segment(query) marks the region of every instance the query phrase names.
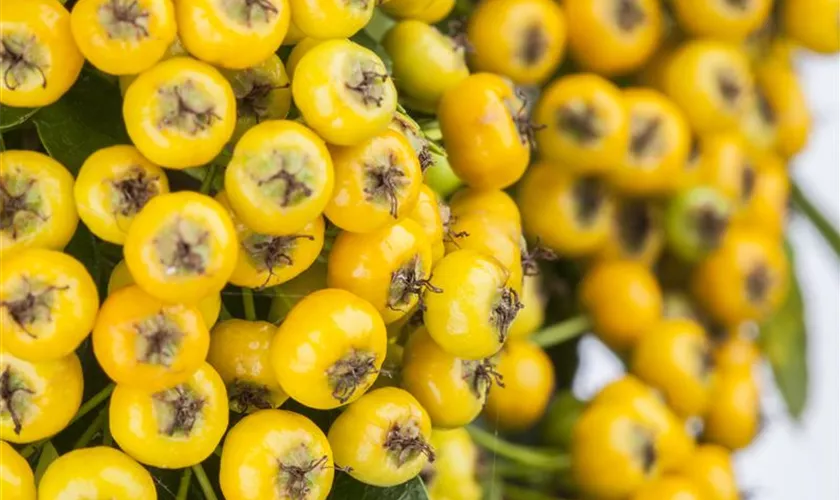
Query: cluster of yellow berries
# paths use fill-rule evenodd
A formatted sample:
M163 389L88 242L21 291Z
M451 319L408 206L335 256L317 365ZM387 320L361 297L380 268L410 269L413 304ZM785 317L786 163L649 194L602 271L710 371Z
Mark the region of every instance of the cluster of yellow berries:
M37 492L27 459L65 429L90 419L90 428L39 477L37 498L156 499L156 480L145 467L185 470L179 500L198 487L208 499L216 494L200 464L218 455L218 488L227 500L266 499L317 500L328 497L337 473L378 488L404 485L422 474L434 500L477 500L483 493L476 440L504 454L472 421L515 435L557 416L555 362L544 349L590 329L625 361L631 374L607 386L581 411L569 435L549 442L569 449L571 490L588 498L610 500L733 500L738 496L729 453L750 444L760 426L754 329L776 311L788 295L790 272L782 241L791 185L785 163L806 144L811 122L793 67L792 41L766 31L773 1L715 2L642 0L482 0L473 6L451 0L201 0L76 0L6 0L0 12L0 101L4 107L46 107L63 98L86 68L121 87L123 124L132 144L116 144L90 152L76 173L40 151L11 150L0 153L0 405L1 497L32 500ZM777 12L786 37L815 51L838 51L837 0L782 1ZM573 289L586 317L544 329L547 301ZM67 246L78 236L92 239L94 252L119 245L123 260L86 268ZM578 285L544 260L559 259L583 275ZM562 462L533 451L530 462L560 471ZM83 367L79 357L92 352L97 366ZM370 49L358 37L379 30ZM86 383L101 390L83 404ZM180 170L202 179L185 185ZM103 446L87 447L101 433ZM696 434L686 424L702 422Z

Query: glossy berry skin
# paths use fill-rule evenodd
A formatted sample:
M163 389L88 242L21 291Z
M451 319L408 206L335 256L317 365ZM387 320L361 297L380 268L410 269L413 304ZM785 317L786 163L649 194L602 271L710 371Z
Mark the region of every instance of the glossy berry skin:
M123 251L126 263L137 284L146 292L165 301L175 303L181 302L196 303L206 296L220 292L228 281L235 267L239 250L236 231L228 213L220 203L205 195L194 192L183 191L158 196L152 199L137 216L129 229Z
M587 175L581 176L571 173L565 164L541 161L531 167L521 182L517 196L522 214L522 226L527 237L533 241L538 239L541 244L562 256L579 257L595 254L605 246L610 235L615 205L615 199L610 189L598 178Z
M0 32L5 54L17 59L17 63L3 65L3 77L0 81L0 104L12 107L39 107L52 104L67 92L77 79L85 60L74 41L71 29L71 17L66 8L58 0L11 0L4 3L3 17L0 21Z
M289 411L277 410L261 410L242 419L227 433L222 450L219 479L222 492L227 500L284 500L290 498L298 498L302 500L323 500L329 494L335 475L332 451L325 435L314 423L303 416Z
M75 232L78 224L78 215L73 200L73 177L65 167L50 157L38 152L17 150L0 151L0 185L5 195L21 201L16 211L4 203L4 219L3 226L0 230L0 254L4 259L27 248L42 248L61 250L66 246Z
M650 427L653 431L657 456L663 470L667 472L677 470L688 459L695 449L695 442L686 430L684 421L672 411L656 392L649 386L633 375L626 375L601 389L592 402L593 405L604 404L624 404L632 406L635 411Z
M717 250L711 253L694 271L691 285L693 294L707 312L724 325L734 325L746 320L761 320L777 309L786 296L789 284L789 264L783 249L777 241L753 229L739 229L728 232Z
M387 487L401 484L416 476L428 462L433 460L434 452L429 444L431 436L431 423L427 413L414 397L404 390L391 387L385 387L368 393L348 407L332 424L328 433L328 437L337 465L351 468L350 475L362 482L376 486Z
M830 54L840 52L840 28L835 21L840 11L840 3L836 0L805 0L795 4L787 3L783 4L781 11L783 29L793 40L809 49L821 53Z
M681 416L702 415L712 402L710 398L710 387L712 383L712 353L710 344L701 326L693 321L685 319L673 319L660 322L644 334L636 345L632 355L631 372L661 392L671 408Z
M232 136L236 125L236 103L232 88L220 72L208 64L186 57L175 57L160 62L137 77L126 90L123 102L123 116L129 137L141 153L152 162L167 168L182 169L206 164L215 158Z
M324 141L306 126L288 120L270 120L261 123L247 131L237 143L231 161L225 171L225 190L230 205L239 218L255 232L271 235L289 235L299 231L323 212L333 191L334 181L333 163Z
M700 500L705 498L702 494L700 489L690 480L683 478L666 476L650 482L634 493L630 500Z
M585 69L607 76L622 75L637 69L651 57L659 46L663 23L660 3L654 0L631 0L607 3L590 0L570 0L564 3L564 10L567 20L569 50L575 61Z
M318 409L329 409L338 407L358 399L373 383L385 357L387 338L384 324L379 314L371 304L347 291L327 288L310 294L294 306L281 324L271 344L271 362L277 379L284 391L292 398L304 405Z
M74 353L59 359L36 362L32 362L16 357L5 351L0 351L0 379L7 390L3 395L3 411L0 415L0 439L13 443L30 443L53 436L65 429L81 405L84 385L82 367L78 357Z
M327 283L329 287L347 290L375 306L386 324L393 323L409 313L427 288L425 284L430 276L432 265L431 247L423 229L415 221L405 220L391 226L366 234L343 232L335 239L329 255Z
M642 264L618 261L605 261L596 265L589 270L581 283L580 298L583 307L588 313L593 325L593 330L599 338L614 349L629 350L652 328L658 323L662 315L662 293L654 275Z
M472 250L459 250L444 257L433 269L430 285L442 292L427 292L424 299L424 322L432 338L447 352L463 359L474 360L486 358L497 353L506 340L509 327L521 306L517 293L509 282L508 272L494 259Z
M122 386L153 392L165 389L185 381L201 366L207 353L209 342L208 329L197 306L180 304L168 304L147 294L135 284L113 292L104 302L92 334L93 348L98 362L108 376Z
M233 318L221 322L213 328L206 361L217 371L227 387L231 410L239 412L249 412L262 409L277 408L286 401L288 397L275 378L270 359L270 343L276 331L276 326L264 321L249 321Z
M522 103L511 83L499 76L489 73L474 73L443 94L437 109L443 140L447 150L449 162L455 174L467 184L478 189L500 189L511 185L522 176L530 158L529 130L531 125Z
M348 2L341 0L289 0L294 26L306 36L318 39L338 39L351 37L369 23L374 11L375 3L354 1Z
M408 100L407 104L410 108L425 111L434 112L443 94L469 76L469 70L466 64L464 51L452 39L435 28L423 22L415 20L408 20L398 23L386 33L382 41L383 46L390 56L394 64L393 75L401 97Z
M291 14L288 0L266 0L259 2L248 2L241 0L224 3L219 3L208 0L180 0L174 3L180 39L190 54L213 65L232 69L241 69L257 65L273 54L280 46L288 30Z
M32 361L56 360L71 354L88 335L96 319L99 299L96 285L84 265L69 255L52 250L30 249L9 258L0 269L0 326L3 332L1 341L3 348L16 356Z
M716 500L736 500L741 497L736 480L731 455L726 449L715 445L707 444L699 447L696 451L684 464L680 471L681 475L693 481L700 489L705 499Z
M635 411L630 405L613 403L591 406L584 411L573 428L571 450L572 472L578 486L586 496L607 500L617 500L626 498L660 473L651 427Z
M761 412L759 387L754 372L748 367L718 369L710 390L711 403L704 416L704 437L708 442L720 445L732 450L737 450L747 447L754 439L759 431Z
M128 75L141 73L162 59L169 46L175 41L177 34L174 5L171 0L144 0L133 3L124 1L102 0L82 0L74 5L71 16L71 28L77 45L88 61L103 72L115 75Z
M209 328L213 326L217 321L221 311L221 294L211 294L200 300L196 305L204 321L205 325ZM130 273L124 260L120 260L114 268L109 278L107 289L108 296L118 290L135 284L134 280Z
M503 388L494 386L499 380L495 375L495 359L489 359L471 361L463 360L443 351L429 335L425 328L420 327L411 334L406 344L402 360L401 386L413 395L428 413L434 427L448 429L461 427L473 421L481 411L489 394Z
M693 35L699 38L705 37L735 41L741 41L760 28L767 20L773 5L772 0L757 0L742 4L732 3L724 1L718 2L697 2L690 0L676 0L674 6L677 20L681 27Z
M263 122L270 120L282 120L288 115L292 102L290 79L286 72L284 64L277 54L273 54L261 62L245 69L233 70L221 69L222 74L229 81L236 99L237 123L230 144L236 144L245 132Z
M100 446L96 447L76 449L59 457L48 466L39 483L39 497L44 499L111 498L129 500L154 500L158 498L154 481L150 473L143 467L123 452L110 447Z
M310 49L299 61L292 77L292 92L294 101L306 123L329 143L344 146L355 145L386 129L396 109L397 93L393 82L380 58L373 52L348 40L338 39L318 44Z
M36 500L36 491L34 477L32 469L26 460L10 445L4 441L0 441L0 494L19 500Z
M629 119L621 92L614 84L595 74L581 73L562 77L555 80L546 87L534 110L533 122L547 126L536 134L536 142L543 158L561 163L578 172L589 173L600 173L607 172L624 160L629 140Z
M548 355L538 346L528 341L511 341L506 344L500 353L496 369L504 385L490 390L484 410L485 416L492 425L509 432L524 431L533 427L544 415L554 389L554 367Z
M402 133L388 129L369 138L354 146L330 147L335 173L335 186L324 210L326 217L338 227L347 231L358 233L366 233L387 227L409 216L417 202L422 182L422 172L416 153L408 140Z
M147 160L135 147L126 145L117 145L98 150L86 159L79 172L74 187L75 202L81 219L92 233L106 241L117 244L124 244L128 229L135 217L150 199L157 195L169 192L169 183L163 169Z
M111 396L109 411L109 426L115 442L131 457L144 464L159 468L178 469L201 463L210 456L221 441L228 425L228 413L227 394L222 379L209 364L204 363L185 381L171 388L155 392L118 385Z
M469 19L466 34L473 48L470 54L471 63L476 70L504 75L520 85L540 84L552 75L562 61L566 46L566 20L561 6L549 0L505 0L489 3L483 3L476 6Z

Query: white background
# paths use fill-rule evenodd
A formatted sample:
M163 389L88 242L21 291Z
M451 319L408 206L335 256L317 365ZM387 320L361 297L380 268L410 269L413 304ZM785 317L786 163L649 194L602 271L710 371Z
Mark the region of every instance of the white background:
M766 371L764 386L770 388L763 395L763 405L769 420L768 427L750 447L737 455L735 464L741 489L752 491L754 500L840 500L840 263L807 220L797 217L791 223L789 235L796 252L796 263L805 301L809 334L808 359L811 371L810 398L801 423L797 424L786 416L783 404L772 383L772 374ZM807 149L794 160L790 170L803 190L836 226L840 216L840 57L815 55L803 52L798 55L797 65L812 112L813 130ZM585 338L581 345L582 364L575 385L575 393L588 398L605 384L620 375L622 367L608 350L593 338Z

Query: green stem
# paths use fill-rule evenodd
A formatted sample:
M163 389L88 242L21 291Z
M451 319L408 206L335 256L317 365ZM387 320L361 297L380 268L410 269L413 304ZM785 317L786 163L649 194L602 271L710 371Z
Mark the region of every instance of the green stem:
M563 500L562 498L545 494L534 490L506 483L503 485L504 494L504 498L512 500Z
M249 321L256 321L256 313L254 301L253 292L250 288L245 288L241 288L245 319Z
M810 200L803 192L799 186L794 182L791 186L792 189L791 194L794 205L807 217L820 233L825 240L833 250L836 256L840 257L840 234L835 224L832 224Z
M71 421L70 424L74 423L96 408L110 396L116 386L112 383L110 383L98 393L83 404Z
M205 500L219 500L215 493L211 484L201 464L197 464L192 466L192 470L196 477L204 495Z
M42 445L48 441L48 439L42 439L44 440L37 441L29 444L20 450L19 454L25 459L29 459Z
M187 468L183 470L183 471L178 490L176 500L186 500L190 485L192 477L192 468Z
M213 182L216 176L218 165L214 162L209 165L207 173L204 178L201 186L199 191L203 194L209 194L212 187Z
M587 317L581 315L563 321L550 326L539 331L531 336L532 341L541 347L546 348L565 342L585 333L590 329L591 325Z
M84 448L102 428L106 421L108 414L108 408L105 408L97 415L86 430L76 442L72 448L75 449Z
M498 455L519 463L532 467L544 470L552 470L556 471L569 469L570 461L568 455L562 453L541 451L529 447L508 442L474 425L470 425L466 427L472 438L477 444Z

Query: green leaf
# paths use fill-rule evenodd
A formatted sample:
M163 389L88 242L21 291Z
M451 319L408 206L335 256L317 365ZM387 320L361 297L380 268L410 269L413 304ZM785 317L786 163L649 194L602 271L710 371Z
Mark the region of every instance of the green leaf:
M790 286L788 295L781 307L761 326L760 344L765 355L771 364L776 382L785 402L790 416L799 421L807 401L807 393L809 376L807 362L807 329L804 316L804 307L800 287L794 270L792 250L788 244L787 248L790 265Z
M43 445L36 468L34 474L35 484L39 483L41 478L49 465L60 456L52 442L48 442Z
M75 174L89 155L101 148L118 144L127 144L131 143L125 130L121 111L122 101L118 87L91 71L83 71L78 81L59 101L40 110L33 118L41 140L48 153Z
M33 116L40 108L18 108L0 105L0 131L4 131L12 129L21 125Z
M375 9L373 16L368 24L365 26L364 31L374 40L380 42L384 36L397 22L378 9Z
M343 473L338 473L329 496L327 500L428 500L428 494L420 478L415 478L401 485L388 488L384 488L367 485L354 479L350 475Z

